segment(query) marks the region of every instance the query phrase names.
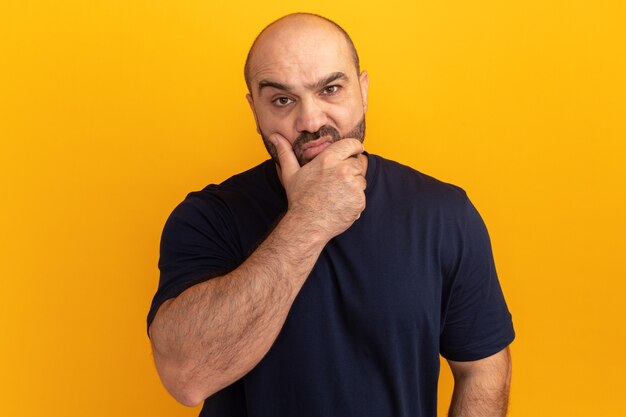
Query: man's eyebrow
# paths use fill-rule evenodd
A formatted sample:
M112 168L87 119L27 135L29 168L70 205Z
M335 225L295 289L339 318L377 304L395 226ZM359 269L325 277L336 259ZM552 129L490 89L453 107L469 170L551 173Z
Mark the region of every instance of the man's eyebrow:
M258 90L259 94L260 94L263 88L270 87L275 88L280 90L289 91L291 90L291 87L287 85L276 82L269 80L261 80L258 86Z
M347 75L342 72L334 72L319 80L312 84L308 84L305 86L307 89L316 90L321 88L335 81L340 80L347 81L348 79ZM292 87L288 85L273 81L269 80L261 80L258 85L258 89L259 95L263 88L270 87L285 91L291 91Z
M349 80L345 73L341 72L334 72L321 79L315 83L306 85L307 89L316 90L321 88L337 80L341 80L345 81Z

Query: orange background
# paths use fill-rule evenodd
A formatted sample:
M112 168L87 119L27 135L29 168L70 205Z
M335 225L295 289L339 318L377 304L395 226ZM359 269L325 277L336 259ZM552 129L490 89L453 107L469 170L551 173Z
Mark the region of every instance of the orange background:
M501 280L519 335L513 345L514 372L509 416L623 416L625 332L626 176L626 32L626 4L623 0L576 1L315 1L236 2L129 0L88 1L0 0L0 257L0 416L194 416L199 411L178 405L162 388L153 365L144 320L157 283L158 240L165 218L187 192L221 180L267 158L246 102L242 68L247 50L256 33L273 19L292 11L318 12L339 21L353 37L371 81L366 148L466 189L488 223ZM441 377L441 415L445 411L452 387L448 370Z

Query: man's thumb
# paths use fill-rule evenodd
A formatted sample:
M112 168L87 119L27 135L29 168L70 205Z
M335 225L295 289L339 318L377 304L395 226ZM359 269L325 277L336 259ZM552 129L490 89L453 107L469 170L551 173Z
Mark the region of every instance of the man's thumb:
M300 168L298 161L288 140L278 133L271 134L268 139L275 147L277 155L283 176L290 176Z

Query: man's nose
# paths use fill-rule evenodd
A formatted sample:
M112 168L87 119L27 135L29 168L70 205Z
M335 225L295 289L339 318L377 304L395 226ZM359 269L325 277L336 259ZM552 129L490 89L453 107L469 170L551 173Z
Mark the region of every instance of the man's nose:
M305 131L313 133L318 131L323 126L327 124L327 116L323 107L313 99L305 99L300 102L298 117L296 123L296 128L298 132L303 132Z

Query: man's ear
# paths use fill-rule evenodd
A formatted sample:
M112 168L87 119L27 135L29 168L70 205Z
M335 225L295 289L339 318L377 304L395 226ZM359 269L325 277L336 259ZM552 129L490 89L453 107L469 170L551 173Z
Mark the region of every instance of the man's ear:
M254 106L254 104L252 96L249 92L247 95L246 93L246 98L252 111L256 126L257 132L257 133L261 134L261 133L259 125L258 120Z
M368 102L368 96L369 80L368 75L366 71L362 71L359 77L359 81L362 99L364 112L368 111L367 110Z

